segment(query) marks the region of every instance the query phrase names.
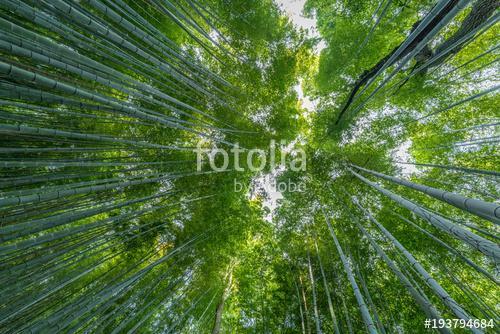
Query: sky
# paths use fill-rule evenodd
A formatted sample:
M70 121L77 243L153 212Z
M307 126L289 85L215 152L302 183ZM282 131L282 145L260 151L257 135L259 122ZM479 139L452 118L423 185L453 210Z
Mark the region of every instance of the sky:
M315 19L306 18L302 14L303 8L306 0L274 0L290 19L295 26L302 28L307 29L310 37L319 37L319 33L317 31ZM264 189L269 196L263 203L265 207L269 208L271 212L264 218L270 222L272 219L272 211L278 206L278 201L283 198L282 193L276 189L276 178L282 170L275 170L270 173L266 174L254 179L254 186L258 189ZM307 96L304 95L300 81L294 87L302 107L311 112L315 110L316 106L315 102L310 100ZM315 52L318 53L325 48L325 44L322 40L316 47ZM290 144L289 150L294 145Z
M291 20L294 25L308 30L310 37L319 37L317 30L315 19L306 18L302 14L304 5L307 0L274 0ZM254 187L258 189L264 189L269 196L262 204L271 211L265 218L268 222L272 220L272 212L278 205L278 201L283 198L282 193L278 191L275 187L276 178L281 171L276 170L268 174L266 174L254 179ZM303 108L307 109L310 113L316 109L316 103L305 96L301 87L301 82L298 82L294 87ZM395 160L406 161L410 161L409 157L408 150L411 143L405 142L397 148L393 154ZM408 176L416 172L415 166L409 165L400 165L403 175ZM317 46L315 51L318 53L327 46L322 40Z
M316 20L314 19L307 18L302 15L303 8L306 0L274 0L278 5L288 16L291 20L293 24L297 26L308 30L311 37L319 37L316 25ZM316 47L316 52L318 53L327 46L322 40Z
M316 26L314 19L305 18L305 17L301 15L306 0L276 0L276 2L286 13L290 18L295 25L308 29L312 28L314 30Z
M306 0L274 0L278 5L286 14L290 19L295 26L303 28L308 30L310 37L320 37L320 36L317 30L316 23L316 19L307 18L302 15L303 10ZM300 81L294 88L298 95L300 101L303 108L307 109L310 111L314 111L316 107L316 104L303 94ZM320 51L326 47L325 41L320 41L316 47L315 51L319 54Z

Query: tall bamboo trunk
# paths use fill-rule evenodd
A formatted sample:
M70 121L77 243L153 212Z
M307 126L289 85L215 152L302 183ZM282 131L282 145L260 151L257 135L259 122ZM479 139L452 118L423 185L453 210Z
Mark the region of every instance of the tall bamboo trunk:
M370 334L378 334L376 328L366 304L358 286L354 278L351 267L348 262L340 244L326 214L323 209L324 217L331 235L333 239L346 273L349 281L354 291L355 296L359 306L362 317L367 329Z
M366 230L359 222L355 221L356 224L361 231L367 238L370 243L377 253L384 261L398 278L415 300L420 307L423 312L429 317L437 320L442 318L439 312L427 297L419 293L419 292L413 285L410 281L401 271L398 267L387 255ZM440 328L439 331L446 334L451 333L447 328Z
M389 181L424 193L439 200L447 203L467 212L468 212L500 225L500 205L483 201L478 199L473 199L462 196L458 194L445 191L431 187L414 183L409 181L380 173L375 171L360 167L356 165L351 165L355 168L375 176Z
M233 266L231 265L228 272L227 277L227 281L226 286L223 292L220 300L217 306L215 316L214 325L212 330L212 334L219 334L220 332L222 322L222 318L224 309L225 302L229 296L231 292L232 281L233 275Z
M309 251L308 253L308 269L310 277L311 286L313 295L313 301L314 315L316 328L316 332L320 334L322 333L321 328L320 320L319 317L319 313L317 305L317 296L315 286L315 281L312 269Z
M471 246L475 248L496 261L500 260L500 248L494 243L458 226L452 222L421 207L403 197L397 195L360 175L349 168L349 169L358 179L371 186L409 210L413 212L434 226L459 239L467 243Z
M385 236L389 240L390 240L395 247L400 250L412 266L421 276L436 295L440 297L444 304L446 304L457 317L466 321L473 320L463 308L460 304L455 301L452 297L423 267L420 263L388 230L373 217L369 211L364 209L356 200L355 202L362 212L367 215L370 221L379 228L379 229ZM483 333L479 329L470 328L473 333Z
M333 308L333 304L331 298L330 290L329 290L324 270L317 243L316 236L315 237L314 242L318 261L320 268L321 273L324 287L327 298L329 309L332 320L332 321L334 328L335 334L340 334L340 331L338 325L338 321Z

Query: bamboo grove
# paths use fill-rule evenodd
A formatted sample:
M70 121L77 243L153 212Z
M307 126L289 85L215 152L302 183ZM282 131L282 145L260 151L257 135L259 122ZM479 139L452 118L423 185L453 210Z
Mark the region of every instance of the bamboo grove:
M303 13L316 21L318 37L295 25L275 1L265 0L0 0L0 333L442 333L497 333L500 291L498 285L500 204L498 66L498 0L306 0ZM298 147L307 153L306 170L266 167L258 173L247 168L212 169L205 159L201 171L195 148L230 150L240 146L244 168L252 164L250 149L267 150L270 141L277 141L279 155ZM282 191L276 207L266 205L273 196L263 187L253 187L264 176L304 185L303 191ZM465 323L489 323L485 326L425 328L425 320L459 319ZM235 184L244 185L242 191L235 191Z

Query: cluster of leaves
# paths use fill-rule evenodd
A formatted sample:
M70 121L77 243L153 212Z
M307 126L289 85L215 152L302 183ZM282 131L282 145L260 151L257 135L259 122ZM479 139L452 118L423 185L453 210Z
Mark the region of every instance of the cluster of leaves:
M314 51L315 40L294 26L272 0L150 0L23 1L9 0L0 3L0 241L0 296L0 332L257 333L355 332L424 333L425 313L434 308L444 318L497 319L496 304L498 252L496 228L499 220L463 205L454 207L444 198L431 197L407 185L406 180L481 201L490 208L498 198L498 183L496 70L498 26L493 25L473 36L460 50L429 71L412 72L419 60L413 59L385 83L385 76L374 79L337 125L339 111L359 76L407 39L414 26L433 7L433 1L342 1L308 0L303 11L317 20L318 30L327 47L317 55ZM304 185L306 192L285 191L270 220L265 217L267 193L245 191L259 176L249 170L213 172L205 161L199 172L194 147L231 149L237 142L241 147L267 150L272 139L293 142L307 153L306 171L264 169L280 181ZM470 5L441 30L433 41L437 43L453 35L471 10ZM318 103L315 111L303 109L295 87L300 82L306 95ZM416 204L411 208L381 192L379 186ZM235 183L244 185L244 191L235 191ZM377 172L397 178L382 177Z

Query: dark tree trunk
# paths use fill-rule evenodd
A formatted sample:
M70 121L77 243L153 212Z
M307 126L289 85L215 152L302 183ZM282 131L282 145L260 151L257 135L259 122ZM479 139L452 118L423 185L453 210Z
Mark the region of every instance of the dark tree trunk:
M352 103L354 98L357 93L370 79L374 77L379 70L384 66L390 66L403 58L412 52L417 46L439 23L458 3L458 0L452 0L441 10L400 54L388 63L389 59L404 42L395 47L389 54L385 56L371 68L364 71L356 81L334 124L338 124ZM424 62L432 57L433 54L437 54L447 48L487 20L495 11L499 6L500 2L497 0L478 0L473 7L470 13L464 20L458 31L452 36L442 43L434 52L427 45L416 57L417 62ZM465 42L454 48L450 55L457 53L463 46ZM444 61L447 57L443 57L432 64L434 67ZM414 24L412 31L421 23L421 19Z
M427 44L415 57L417 63L413 70L430 59L436 54L439 54L450 47L487 20L493 15L500 5L500 1L496 0L478 0L474 5L469 15L465 18L460 27L454 34L438 46L434 52ZM355 83L335 122L335 126L340 122L345 113L351 105L354 98L357 93L384 65L391 66L413 51L415 48L442 19L447 13L457 5L458 0L452 0L441 11L416 37L398 56L389 63L387 63L391 57L402 44L402 43L396 47L369 70L365 70ZM457 53L464 47L468 40L464 40L453 48L447 55L439 58L427 65L425 69L420 69L419 72L425 72L430 67L438 66L451 56ZM419 25L421 21L419 21L414 24L412 31Z
M353 88L350 93L346 102L340 112L335 123L337 125L351 104L357 92L385 65L390 66L392 65L413 51L418 44L424 39L445 16L452 9L458 4L458 0L452 0L445 6L413 40L398 56L389 63L388 62L391 57L405 41L402 42L370 69L364 71L355 83ZM413 25L412 32L416 29L421 22L420 20Z
M445 50L450 47L487 20L493 15L500 5L500 1L496 0L478 0L474 5L471 11L463 21L460 27L456 32L437 47L434 54L438 55ZM469 41L474 37L471 36L468 40L462 41L451 50L446 57L441 57L434 62L428 67L433 67L442 63L451 56L459 52L465 45Z

